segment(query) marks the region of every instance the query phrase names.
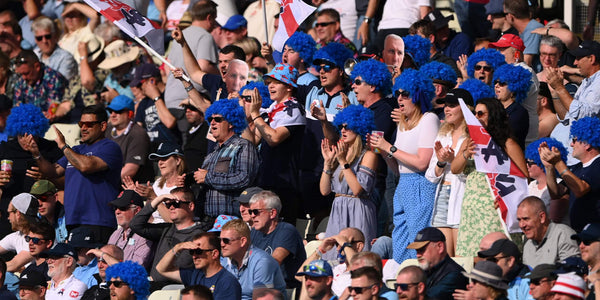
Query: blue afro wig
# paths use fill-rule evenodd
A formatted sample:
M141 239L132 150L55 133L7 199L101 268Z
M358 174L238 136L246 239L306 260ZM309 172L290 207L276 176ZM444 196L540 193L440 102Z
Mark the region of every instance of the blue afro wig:
M600 120L596 117L584 117L576 121L571 125L570 134L571 137L576 137L580 141L584 142L595 148L600 149Z
M313 65L319 65L322 63L328 63L333 64L342 70L346 61L346 60L353 57L353 53L341 43L331 42L321 48L317 50L313 57Z
M349 129L353 131L359 135L364 142L366 139L366 135L375 129L374 116L373 112L369 109L364 107L361 105L350 105L338 113L335 117L333 121L333 125L337 127L344 124L347 124Z
M303 32L297 31L286 41L285 45L291 48L295 51L299 53L300 58L303 59L307 67L312 64L313 56L316 51L316 43L310 35Z
M405 53L409 53L415 63L419 68L428 62L430 57L431 42L425 38L418 35L409 35L402 38L405 44Z
M206 111L205 115L207 119L213 115L216 114L222 115L233 127L233 129L236 134L240 134L247 126L245 113L243 108L239 104L239 99L236 98L232 99L222 99L213 103Z
M432 108L432 100L435 96L435 89L433 85L433 82L428 76L421 72L413 69L405 69L402 73L395 81L393 88L394 93L400 89L409 91L413 103L419 105L422 113L429 112Z
M488 85L477 79L471 78L464 81L459 87L468 91L472 95L475 105L479 99L486 98L494 98L495 94L494 90Z
M248 82L247 84L240 89L239 93L240 95L246 90L252 90L255 88L257 88L262 100L261 108L268 108L273 102L274 101L270 98L270 94L267 86L262 82Z
M522 67L510 64L505 64L501 66L494 72L493 77L494 82L498 80L503 83L508 83L508 90L514 94L516 102L521 103L527 96L527 94L532 83L532 75L529 71Z
M549 148L552 149L554 146L558 149L561 155L561 159L565 162L567 161L567 156L568 152L564 145L554 138L545 137L537 140L528 145L525 151L525 159L534 161L536 165L546 172L544 167L539 156L538 148L542 142L546 142Z
M150 284L147 278L148 275L144 267L135 262L129 261L125 261L108 267L106 270L106 281L118 278L128 284L129 288L135 292L136 300L148 299Z
M30 134L34 136L43 137L49 128L49 121L44 115L40 108L31 104L22 104L11 109L11 112L7 119L6 124L5 133L9 136L16 136L26 134Z
M392 82L391 75L385 63L372 59L367 59L359 62L355 65L351 74L351 79L354 80L355 78L360 76L364 81L371 85L375 86L377 91L380 91L382 95L387 95L391 93Z
M437 80L447 82L451 87L451 88L455 86L458 77L455 71L448 64L442 63L436 61L432 61L422 66L419 70L430 78L435 81Z
M495 49L480 49L472 54L472 55L468 57L467 64L467 72L469 77L474 78L474 68L477 63L481 61L485 61L488 65L492 67L493 70L497 70L498 68L506 63L504 55Z

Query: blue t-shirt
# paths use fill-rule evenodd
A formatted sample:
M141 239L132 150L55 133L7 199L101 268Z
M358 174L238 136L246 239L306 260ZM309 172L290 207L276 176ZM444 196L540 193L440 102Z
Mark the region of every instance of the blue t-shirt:
M586 224L600 222L600 185L598 184L600 181L600 157L596 157L588 166L584 167L582 163L578 163L570 169L577 177L587 182L590 186L590 191L581 197L577 198L572 191L570 194L570 214L571 226L575 231L580 232Z
M84 266L77 266L73 272L73 276L81 281L87 285L88 289L95 285L99 284L98 280L93 276L99 272L97 265L98 261L95 257L88 265Z
M241 299L241 288L240 284L234 276L224 268L211 277L206 277L206 275L201 269L185 268L179 269L181 279L184 286L201 285L208 287L213 294L214 300L224 299L222 300L237 299Z
M84 174L74 167L68 162L67 158L63 156L57 163L65 169L65 185L64 202L66 222L67 225L96 225L116 228L116 221L114 213L108 203L116 198L119 192L121 179L120 175L122 164L122 156L120 148L116 143L108 139L104 138L90 145L84 144L73 147L73 151L79 154L98 157L104 161L108 167L106 170L93 173L94 174Z

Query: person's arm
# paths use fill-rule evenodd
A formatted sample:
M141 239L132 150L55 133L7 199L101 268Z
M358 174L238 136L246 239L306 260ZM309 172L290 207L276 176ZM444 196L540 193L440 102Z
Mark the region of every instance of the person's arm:
M156 266L156 270L163 276L178 283L182 283L182 281L179 269L176 264L176 259L178 254L183 250L196 249L199 247L196 244L190 241L189 241L176 244L171 250L166 252L162 258Z
M168 128L170 129L174 128L177 124L177 120L169 111L159 90L157 86L151 82L146 82L148 83L144 83L144 91L147 97L148 97L154 101L160 121Z
M205 63L200 64L199 62L204 60L196 60L192 51L185 39L185 38L182 32L179 28L175 28L171 34L174 40L180 44L182 48L184 63L185 67L191 78L193 80L198 83L202 83L203 78L205 74L207 74L208 70L204 70L203 67L207 67Z
M326 138L321 141L321 152L324 159L324 165L320 180L320 193L324 196L328 195L332 192L331 187L331 177L333 176L334 170L332 169L333 165L333 161L336 155L337 149L335 146L330 145L329 140Z
M527 65L531 67L536 56L537 55L531 54L524 54L524 58L523 60Z
M382 137L370 135L371 146L378 148L382 150L383 155L387 155L386 152L391 154L393 158L405 165L410 166L420 171L425 171L429 164L431 157L433 153L433 148L418 148L417 154L411 154L404 151L398 149L394 153L390 153L392 145Z
M27 0L23 1L23 8L27 14L27 16L29 20L33 20L40 16L41 16L41 7L38 6L36 0Z
M159 20L161 20L161 26L163 29L166 28L166 27L168 20L166 13L167 5L165 0L154 0L154 3L159 13Z
M93 33L95 28L99 25L100 19L97 12L91 7L83 3L79 3L75 2L70 5L63 11L62 15L63 17L69 13L73 11L78 11L84 15L89 19L87 25Z
M278 145L287 139L291 134L287 127L283 126L274 129L261 118L260 109L262 104L262 100L259 94L257 89L252 91L250 115L254 123L255 128L260 132L261 138L267 142L269 146L273 147Z
M364 190L363 186L359 180L357 175L352 168L347 168L342 170L345 179L353 194L353 195L357 196L361 194ZM376 154L371 151L367 151L363 157L360 165L365 167L371 170L376 170L377 162L377 158ZM345 143L341 140L338 144L338 159L339 165L343 166L344 164L348 163L345 158L346 152L345 148L348 146L344 145L344 149L341 149L340 145ZM370 176L374 178L375 174L371 172ZM359 168L359 172L367 172L362 170L361 170Z
M576 48L579 44L579 40L577 36L573 32L568 29L564 28L544 27L540 27L532 31L532 33L542 35L550 35L558 37L567 47L568 49L572 49Z
M365 13L365 18L371 19L369 23L365 22L361 23L357 33L357 39L361 39L362 41L362 45L355 45L358 47L365 45L368 43L370 38L369 33L369 29L370 23L372 23L377 11L379 0L369 0L367 9Z
M525 176L526 178L530 177L528 172L524 154L522 149L516 141L510 138L506 140L505 146L506 152L509 157L521 171Z
M592 41L594 38L594 30L596 21L596 17L598 5L598 1L596 0L590 0L589 3L587 11L587 22L584 28L583 35L583 39L586 40ZM597 291L596 294L597 299L600 296Z
M419 6L420 18L420 19L424 19L432 10L432 7L430 6Z
M126 176L128 176L133 177L138 171L140 167L141 166L135 163L127 163L122 167L121 172L121 178L123 178Z
M23 138L24 139L21 144L24 150L30 152L38 165L39 169L43 174L49 178L54 179L63 176L65 173L65 169L57 163L53 164L47 160L42 156L37 144L34 138L31 134L25 134Z
M21 251L9 261L6 262L8 272L19 272L26 264L30 262L34 259L32 255L31 255L29 251Z
M101 171L108 169L108 164L98 156L89 156L77 153L69 147L64 147L68 145L66 145L64 136L56 126L54 126L55 131L57 135L56 142L58 146L63 152L65 156L71 165L81 172L85 174L89 174Z
M120 262L119 260L107 253L102 251L99 249L91 249L85 254L89 255L93 255L100 259L102 259L110 266L111 266Z
M88 57L87 42L79 42L78 47L78 52L81 58L79 64L79 70L81 83L83 87L89 91L94 91L96 83L96 77L94 76L94 72L88 62Z
M454 174L461 174L464 170L467 164L468 160L475 152L475 145L471 138L467 137L460 147L458 152L451 164L451 172Z
M200 94L200 92L194 88L191 82L183 79L183 70L180 68L176 68L178 69L172 70L172 72L175 78L181 81L189 97L187 104L191 104L197 108L204 114L208 108L211 104L211 101ZM184 99L180 105L182 105L186 99Z
M286 258L290 255L290 251L289 251L283 247L278 247L273 251L272 256L280 265L281 265Z
M168 196L171 194L166 194L157 197L150 201L134 216L130 222L130 227L133 232L147 239L155 242L160 239L165 228L172 225L168 223L154 224L149 224L148 221L152 215L158 205Z

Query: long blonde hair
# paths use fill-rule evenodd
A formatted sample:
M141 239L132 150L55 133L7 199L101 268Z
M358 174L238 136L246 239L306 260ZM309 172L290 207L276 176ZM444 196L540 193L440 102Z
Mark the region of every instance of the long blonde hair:
M422 118L423 114L421 111L420 107L415 104L415 109L411 115L407 116L405 117L407 118L401 118L399 124L398 122L398 127L399 131L406 131L410 130L414 128L418 125L421 118Z
M174 157L177 161L177 158L180 162L177 166L176 173L177 171L177 176L181 175L185 173L187 169L184 158L182 156L176 155L172 155L168 158ZM158 184L159 188L163 188L166 183L167 179L165 176L161 176L158 181Z

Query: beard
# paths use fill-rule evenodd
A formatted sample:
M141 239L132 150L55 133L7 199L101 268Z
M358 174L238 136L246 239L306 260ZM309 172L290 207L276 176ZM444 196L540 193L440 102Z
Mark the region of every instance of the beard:
M431 267L430 263L427 261L423 260L418 262L420 268L425 271L429 270Z

